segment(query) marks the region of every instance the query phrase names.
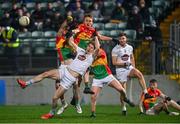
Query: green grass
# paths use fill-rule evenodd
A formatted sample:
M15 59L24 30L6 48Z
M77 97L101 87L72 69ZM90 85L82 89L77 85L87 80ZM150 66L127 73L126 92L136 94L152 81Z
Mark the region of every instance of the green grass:
M53 118L48 120L44 120L40 119L41 115L48 112L51 106L47 105L42 106L38 105L40 106L0 106L0 123L180 123L180 116L170 116L165 114L164 112L160 113L160 115L156 116L152 116L140 115L136 114L139 112L137 107L133 108L128 108L128 115L126 116L122 116L120 111L120 107L118 106L105 105L97 106L97 111L96 113L97 117L93 119L93 118L88 117L90 116L90 106L83 106L83 114L77 114L75 110L72 106L69 106L64 113L60 116L57 115Z

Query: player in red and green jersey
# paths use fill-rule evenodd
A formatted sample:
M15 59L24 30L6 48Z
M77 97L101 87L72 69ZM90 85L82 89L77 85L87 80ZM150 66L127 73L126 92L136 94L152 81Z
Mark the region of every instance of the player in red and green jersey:
M144 99L144 92L141 96L139 108L140 108L140 114L144 113L148 115L154 115L159 114L162 110L166 112L167 114L172 115L179 115L179 113L175 112L171 112L168 110L168 106L171 106L176 109L180 111L180 105L179 105L173 100L171 100L171 98L162 93L160 89L157 88L157 80L153 79L150 80L150 85L148 89L147 90L149 95L153 96L153 98L150 98ZM161 97L162 99L163 100L157 103L157 97Z
M113 76L109 67L108 68L107 57L105 51L102 49L100 49L97 57L91 66L91 72L93 73L94 77L93 76L92 91L95 93L91 95L91 111L92 113L90 117L96 117L95 110L96 112L96 103L97 97L99 93L105 84L115 89L120 93L123 98L123 100L129 104L129 105L133 107L134 105L134 103L133 103L127 99L126 95L125 90L115 77Z

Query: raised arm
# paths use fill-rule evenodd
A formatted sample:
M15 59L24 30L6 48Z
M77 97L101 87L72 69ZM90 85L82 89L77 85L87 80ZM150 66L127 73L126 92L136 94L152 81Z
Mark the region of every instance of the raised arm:
M67 21L65 20L61 25L57 33L57 36L62 36L64 33L65 29L67 25Z
M67 39L69 44L73 49L77 51L78 46L74 43L74 39L72 34L68 39Z
M95 50L94 57L95 59L98 55L100 47L100 42L99 44L98 36L93 37L96 39L94 39L95 43Z

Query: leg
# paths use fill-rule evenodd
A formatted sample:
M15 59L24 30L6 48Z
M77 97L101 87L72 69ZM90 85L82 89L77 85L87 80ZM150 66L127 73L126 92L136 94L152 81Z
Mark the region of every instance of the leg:
M42 119L47 119L52 118L55 114L55 113L57 106L58 99L64 94L66 90L60 85L58 89L56 90L54 95L52 99L52 107L49 113L41 116Z
M96 100L98 95L102 88L95 86L93 86L92 89L92 91L95 93L91 95L91 111L92 113L90 117L96 117L95 113L96 109Z
M50 70L40 74L36 76L30 80L26 82L22 80L18 79L17 80L18 84L23 88L25 88L29 85L34 84L32 83L37 83L46 78L50 78L55 80L59 80L60 78L58 69L52 69L54 70Z
M68 106L67 102L65 101L64 94L62 94L62 96L60 98L62 106L57 112L58 115L62 114L64 111ZM56 91L60 86L60 81L58 80L57 79L55 85L56 83Z
M146 85L145 80L141 72L137 69L133 68L130 72L129 76L131 77L135 77L138 78L139 82L140 85L143 90L146 90L147 89Z
M147 92L147 88L143 74L138 70L138 69L134 68L129 72L131 73L127 76L134 77L138 78L139 82L140 85L145 94L145 99L148 98L152 98L152 96L150 96Z
M121 94L123 101L127 103L132 107L136 106L133 104L135 103L133 103L129 100L127 99L125 90L119 82L115 79L109 83L109 86L115 89Z
M170 106L174 108L175 108L175 109L180 111L180 105L175 102L174 100L171 100L167 102L168 106Z
M80 89L81 79L82 78L78 79L76 84L74 86L74 88L73 86L75 93L74 91L75 101L75 105L77 113L81 114L82 112L82 110L80 104Z
M120 95L120 99L122 108L122 115L126 115L127 113L126 109L127 110L126 108L126 104L123 100L123 96ZM126 92L126 83L125 81L122 85L122 86L125 90Z
M82 113L82 110L80 104L80 100L79 102L80 98L80 86L82 79L80 76L77 81L76 79L76 82L73 86L73 97L70 103L71 105L75 106L75 107L77 111L77 113Z

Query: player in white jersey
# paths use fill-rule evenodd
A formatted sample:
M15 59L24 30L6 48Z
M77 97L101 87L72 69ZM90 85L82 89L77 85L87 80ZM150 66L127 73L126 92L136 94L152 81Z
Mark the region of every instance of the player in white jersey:
M47 71L36 76L30 80L26 82L20 79L17 79L18 84L22 87L20 88L25 88L30 85L34 83L37 83L46 78L50 78L56 80L60 80L60 84L59 88L55 91L55 93L52 99L52 108L48 114L45 114L40 117L43 119L48 119L54 117L56 110L58 100L73 84L79 76L84 75L87 69L92 63L98 52L100 46L99 43L97 36L95 36L95 38L94 42L90 42L85 50L77 46L74 42L73 36L72 35L69 39L69 44L76 50L77 54L75 58L70 65L64 66L62 66L58 69L53 69L49 71Z
M134 77L138 78L140 86L141 86L145 94L146 99L147 98L151 98L151 96L147 93L147 89L146 85L145 80L142 74L139 70L135 68L135 64L133 52L133 47L131 45L127 44L127 37L125 33L121 33L119 36L118 43L112 50L112 62L116 67L116 75L118 80L123 83L122 85L126 90L126 82L127 82L129 77ZM122 108L122 114L125 115L126 115L126 106L122 99L121 98Z

